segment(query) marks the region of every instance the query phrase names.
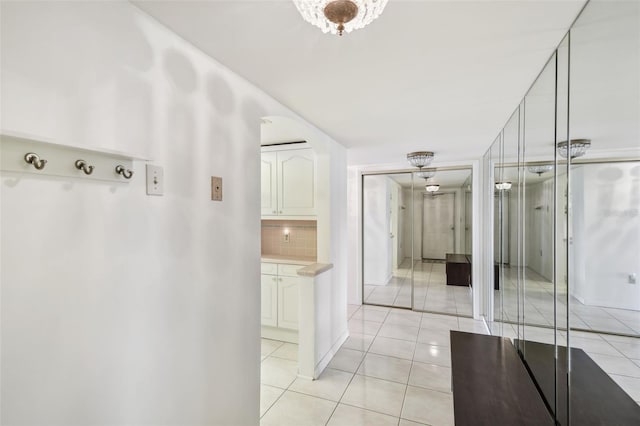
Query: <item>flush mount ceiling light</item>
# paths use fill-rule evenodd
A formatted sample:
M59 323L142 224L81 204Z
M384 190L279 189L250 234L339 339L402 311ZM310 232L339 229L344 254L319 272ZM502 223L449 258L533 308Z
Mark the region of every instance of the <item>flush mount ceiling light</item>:
M425 185L425 190L430 193L433 193L438 191L440 187L439 185L435 184Z
M579 157L584 155L591 144L591 141L588 139L573 139L568 142L564 141L558 142L557 146L557 150L558 154L564 158L570 157L571 159Z
M512 183L510 182L496 182L495 184L495 188L498 190L504 191L505 190L510 190L512 186Z
M418 172L416 174L417 177L422 178L426 180L433 177L435 175L436 171L433 169L429 169L427 170L421 170Z
M553 170L553 165L534 165L528 167L528 171L531 173L538 174L538 176L541 176L542 174L550 171Z
M377 18L383 12L388 0L293 0L294 3L304 20L321 29L323 33L330 33L342 36L344 32L348 33L356 29L363 28Z
M410 164L415 167L421 169L428 166L432 161L434 157L434 153L427 151L417 151L419 152L414 152L407 154L407 159Z

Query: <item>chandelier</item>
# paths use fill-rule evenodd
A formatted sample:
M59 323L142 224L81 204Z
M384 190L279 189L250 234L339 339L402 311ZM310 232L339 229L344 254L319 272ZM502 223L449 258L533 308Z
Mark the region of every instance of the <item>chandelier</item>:
M496 182L495 184L495 188L498 190L503 191L510 190L512 186L512 183L510 182Z
M426 151L417 151L419 152L414 152L407 154L407 160L411 165L420 169L429 165L432 161L434 157L434 153Z
M425 190L430 193L433 193L438 191L440 187L438 184L431 184L425 186Z
M304 20L321 29L323 33L330 33L342 36L344 32L348 33L356 29L363 28L377 18L383 12L388 0L293 0L294 3Z
M573 139L568 142L564 141L558 142L557 146L557 150L558 154L564 158L570 157L571 159L579 157L584 155L591 144L591 141L588 139Z
M553 170L553 165L534 165L528 167L528 171L531 173L538 174L538 176L541 176L542 174L550 171Z
M416 176L420 178L422 178L426 180L433 177L434 176L436 172L435 169L431 169L423 170L422 169L418 172L416 172Z

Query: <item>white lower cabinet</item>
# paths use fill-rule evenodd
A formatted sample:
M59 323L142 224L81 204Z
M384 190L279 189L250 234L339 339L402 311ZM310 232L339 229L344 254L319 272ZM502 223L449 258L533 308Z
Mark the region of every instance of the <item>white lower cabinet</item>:
M284 276L278 278L278 327L287 329L298 330L298 301L299 295L298 282L298 278Z
M278 315L278 287L277 276L262 274L261 277L261 324L269 326L277 327L278 323L277 317Z
M297 276L289 276L263 273L261 276L261 325L290 330L298 330L298 315L299 281ZM285 273L288 275L293 275L293 271L303 267L299 265L279 265L278 266L279 273ZM264 266L269 264L263 264L263 272L271 268Z

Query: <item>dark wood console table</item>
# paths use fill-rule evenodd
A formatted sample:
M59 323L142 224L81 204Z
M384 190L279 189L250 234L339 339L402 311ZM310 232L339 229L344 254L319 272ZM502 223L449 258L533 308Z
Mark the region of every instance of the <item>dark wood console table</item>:
M533 426L554 425L554 421L511 341L507 338L454 331L450 331L452 371L452 384L455 422L455 426L493 426L504 425Z
M446 253L446 285L467 286L471 285L471 259L470 255Z

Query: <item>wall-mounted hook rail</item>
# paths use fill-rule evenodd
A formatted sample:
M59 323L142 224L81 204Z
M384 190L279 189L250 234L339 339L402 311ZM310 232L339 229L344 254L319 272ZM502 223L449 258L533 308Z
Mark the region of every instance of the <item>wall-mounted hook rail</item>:
M131 179L134 173L132 170L126 169L125 168L125 167L121 165L117 165L115 169L115 171L116 173L121 175L126 179Z
M50 176L55 176L86 181L105 181L126 185L133 182L134 161L151 161L146 158L122 152L96 148L89 149L81 146L74 146L18 134L0 130L0 172L12 172L38 175L38 179L46 179Z
M88 164L85 160L79 159L75 161L75 166L78 170L82 170L86 175L90 175L93 173L94 167L93 165L88 165Z
M36 154L32 152L28 152L30 153L25 154L24 159L28 164L32 164L37 170L42 170L45 166L48 160L42 159Z

